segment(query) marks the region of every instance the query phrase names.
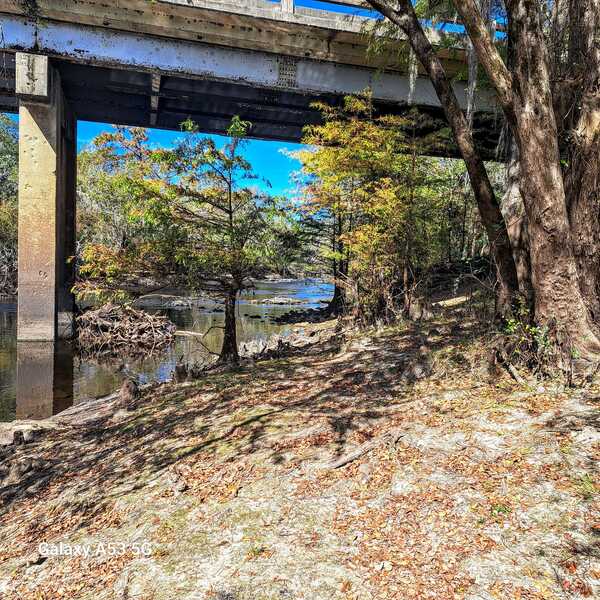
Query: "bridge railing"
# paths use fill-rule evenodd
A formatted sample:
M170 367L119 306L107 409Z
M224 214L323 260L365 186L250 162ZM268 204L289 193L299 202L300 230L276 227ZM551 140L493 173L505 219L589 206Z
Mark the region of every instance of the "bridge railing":
M332 12L338 14L344 14L343 8L349 9L346 14L352 14L352 9L372 10L370 6L363 0L317 0L314 2L304 2L301 0L278 0L283 12L293 13L298 9L305 9L316 10L326 12Z
M272 4L280 4L282 13L296 13L298 8L302 11L321 11L324 15L328 13L334 13L336 17L342 15L377 18L378 13L364 0L316 0L312 1L300 0L265 0ZM505 32L505 23L494 21L494 30L498 33ZM452 23L444 23L443 25L451 25L455 28L454 32L457 33L456 28L463 30L458 16Z

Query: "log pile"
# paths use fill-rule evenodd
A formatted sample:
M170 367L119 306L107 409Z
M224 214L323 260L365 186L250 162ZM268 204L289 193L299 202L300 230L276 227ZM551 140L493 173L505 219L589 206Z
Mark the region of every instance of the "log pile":
M96 355L147 354L171 344L175 338L176 326L166 317L134 309L129 306L123 306L112 304L107 304L97 309L87 311L77 318L78 338L78 344L82 353Z
M16 295L17 289L17 248L7 244L0 244L0 295Z

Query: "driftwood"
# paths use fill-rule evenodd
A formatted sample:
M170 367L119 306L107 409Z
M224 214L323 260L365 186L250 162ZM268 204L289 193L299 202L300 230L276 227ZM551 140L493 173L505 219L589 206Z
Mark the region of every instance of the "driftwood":
M0 295L6 295L11 296L16 294L17 290L17 252L16 247L5 244L0 244Z
M518 384L522 385L526 385L527 383L521 376L516 369L512 364L507 362L506 367L509 373Z
M82 352L96 355L148 353L168 345L174 341L176 326L166 317L152 314L126 306L107 304L98 309L87 311L77 318L78 334L78 344Z

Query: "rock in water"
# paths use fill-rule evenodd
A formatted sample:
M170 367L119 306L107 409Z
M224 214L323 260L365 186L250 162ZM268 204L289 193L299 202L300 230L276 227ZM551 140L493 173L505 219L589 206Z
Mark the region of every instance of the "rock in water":
M252 301L252 303L257 304L287 305L294 305L303 304L303 300L295 298L287 297L274 297L270 298L265 298L257 300Z
M139 388L136 382L130 379L126 379L123 383L120 392L120 400L123 405L127 406L128 409L135 409L139 395Z

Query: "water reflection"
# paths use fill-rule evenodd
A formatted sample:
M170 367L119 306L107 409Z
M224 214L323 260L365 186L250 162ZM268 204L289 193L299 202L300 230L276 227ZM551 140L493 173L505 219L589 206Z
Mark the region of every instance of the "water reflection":
M66 343L36 342L17 342L17 376L16 419L42 419L50 417L73 405L74 358L72 346Z
M205 347L214 352L218 351L222 340L223 308L218 302L203 300L200 304L166 309L164 297L149 302L145 309L158 311L168 316L182 330L204 333L211 332L200 342L196 336L178 336L174 344L154 355L135 359L124 357L103 361L73 355L69 345L29 345L16 342L16 302L12 299L0 300L0 422L23 418L45 418L71 405L107 395L119 388L124 377L132 377L142 384L154 381L164 381L170 378L176 363L181 360L190 363L201 363L209 357ZM294 325L280 325L273 321L290 310L321 307L331 296L333 286L314 280L280 282L259 282L256 289L244 294L238 307L238 339L240 343L258 339L266 339L275 334L287 334ZM255 303L257 299L289 296L302 302L299 306Z
M12 421L15 417L16 399L16 304L9 298L4 298L0 297L0 422Z

